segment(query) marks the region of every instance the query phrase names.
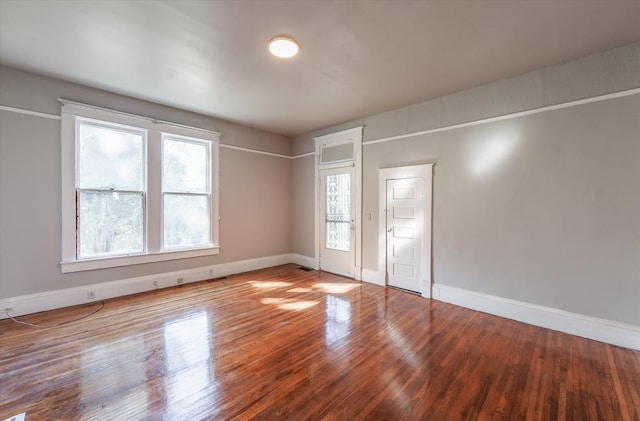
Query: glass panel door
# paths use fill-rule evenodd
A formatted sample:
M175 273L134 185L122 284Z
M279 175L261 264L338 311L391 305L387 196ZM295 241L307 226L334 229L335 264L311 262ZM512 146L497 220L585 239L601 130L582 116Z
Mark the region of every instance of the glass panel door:
M349 277L354 277L355 261L355 206L354 189L355 171L353 166L320 170L321 194L320 236L320 268L325 271Z
M344 174L335 174L326 176L326 211L325 215L326 233L326 248L336 250L347 251L351 251L351 227L352 223L351 212L351 173Z

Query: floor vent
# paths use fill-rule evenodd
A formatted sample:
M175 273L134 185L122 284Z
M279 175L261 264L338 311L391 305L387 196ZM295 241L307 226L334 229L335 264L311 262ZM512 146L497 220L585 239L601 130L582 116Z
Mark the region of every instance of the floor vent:
M409 290L402 288L390 285L386 285L390 288L400 291L409 293L415 295L421 296L421 293L416 291Z

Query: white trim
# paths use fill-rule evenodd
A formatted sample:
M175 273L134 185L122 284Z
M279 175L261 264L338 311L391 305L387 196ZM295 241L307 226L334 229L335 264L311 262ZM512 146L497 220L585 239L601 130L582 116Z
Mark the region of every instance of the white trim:
M297 254L293 253L295 254L291 254L291 262L298 265L310 268L317 270L319 269L319 263L317 259L313 257Z
M314 239L314 256L320 263L320 218L321 214L320 209L321 200L320 195L320 169L329 168L335 168L335 166L330 164L321 164L320 159L321 148L329 144L336 144L353 142L354 148L354 159L349 162L343 162L341 166L355 166L355 236L356 243L355 248L354 278L359 280L362 256L362 150L363 131L364 126L359 126L314 138L315 146L315 186Z
M12 107L8 106L0 105L0 110L29 115L36 116L44 118L57 120L61 120L61 116L57 115L28 110L19 108Z
M68 273L100 269L126 266L165 261L207 256L215 255L219 254L220 245L211 247L186 250L174 250L145 254L102 258L96 259L88 259L64 262L60 263L61 269L61 273Z
M62 211L61 228L61 273L99 269L178 259L213 255L219 253L219 144L220 134L216 132L164 122L159 122L142 117L69 101L59 100L62 104L61 139L61 207ZM145 220L145 253L125 256L102 257L95 259L78 259L76 251L77 234L76 207L76 151L78 122L85 121L106 122L108 126L119 126L126 125L145 133L145 189L146 197ZM209 150L210 168L209 181L210 189L211 243L203 247L179 250L162 250L162 200L163 192L161 184L162 146L164 135L207 142Z
M294 159L314 155L314 152L293 156L269 152L248 148L219 143L219 147L237 150L271 156L289 159ZM13 107L0 105L0 110L22 114L57 120L63 119L60 115L50 114L34 111ZM187 128L191 130L203 131L207 133L215 133L220 135L220 133L213 131L201 129L193 127L143 118L149 121L153 121L157 124L162 124L171 126L173 128ZM70 104L72 104L72 101L60 100ZM86 106L91 108L100 109L99 107ZM121 113L117 113L125 115L132 116L131 114ZM79 103L73 103L75 104L81 104Z
M423 178L424 182L424 189L423 194L424 208L422 244L422 250L421 293L424 298L431 298L432 276L431 278L432 270L431 252L432 240L432 192L433 163L400 167L384 168L379 169L379 192L378 190L379 202L378 235L378 271L383 274L383 279L386 283L387 277L387 270L386 265L387 261L386 238L387 233L386 220L386 216L387 180L410 178Z
M211 140L218 140L221 135L220 132L215 131L151 118L96 106L68 100L60 98L57 99L62 105L62 114L67 113L79 116L95 119L115 119L127 121L132 121L132 123L123 123L130 124L144 128L156 127L159 131L166 131L187 136L202 138L203 134L213 135L216 138Z
M293 159L294 157L286 155L268 152L252 149L224 144L220 144L220 147L230 149L242 151L250 152L263 155L272 156L282 158Z
M433 298L445 302L534 325L632 349L640 350L640 326L622 323L528 303L439 284L434 284L433 293Z
M112 281L15 297L0 299L0 319L7 318L5 310L10 309L11 316L17 316L93 302L163 288L174 286L180 283L191 283L285 264L292 262L294 255L288 254L264 257L170 272ZM88 299L88 292L94 292L93 298ZM182 278L182 282L178 282L178 278Z
M362 270L362 281L365 282L370 283L384 287L386 284L385 279L385 275L384 271L372 270L364 268Z
M290 157L291 159L295 159L304 157L311 156L315 155L315 152L311 152L307 153L296 155Z
M613 99L632 95L640 93L640 87L632 89L604 95L548 106L541 107L519 112L511 113L499 116L483 119L475 120L468 122L447 126L399 135L363 142L363 146L417 136L429 134L489 123L550 111L577 106L585 104Z

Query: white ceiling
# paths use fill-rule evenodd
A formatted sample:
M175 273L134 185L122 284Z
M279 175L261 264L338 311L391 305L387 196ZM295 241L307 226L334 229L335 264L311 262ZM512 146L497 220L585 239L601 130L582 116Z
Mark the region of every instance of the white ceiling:
M327 126L433 98L628 43L640 40L640 1L589 0L523 1L380 1L274 1L270 0L216 1L108 1L0 0L0 63L136 97L218 117L289 136L294 136ZM290 34L301 43L301 55L286 61L269 56L267 44L273 35Z

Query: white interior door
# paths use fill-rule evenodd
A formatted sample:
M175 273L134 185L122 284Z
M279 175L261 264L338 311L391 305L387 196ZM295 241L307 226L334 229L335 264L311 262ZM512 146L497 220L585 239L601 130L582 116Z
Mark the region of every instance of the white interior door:
M397 287L411 291L422 293L423 250L422 243L424 232L424 178L406 178L387 180L386 197L386 225L387 229L386 242L387 246L386 257L386 262L388 277L388 285Z
M353 166L320 170L321 190L320 257L320 268L325 271L353 278L355 269L355 171Z

